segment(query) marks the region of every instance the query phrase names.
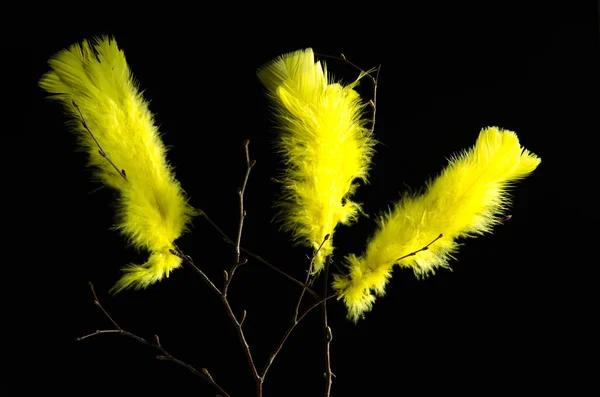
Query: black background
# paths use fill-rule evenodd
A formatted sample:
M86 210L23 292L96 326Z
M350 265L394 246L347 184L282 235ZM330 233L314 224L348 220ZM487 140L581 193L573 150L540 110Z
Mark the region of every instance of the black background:
M277 176L278 159L271 147L274 132L264 91L254 75L257 67L283 53L311 46L317 54L342 54L364 69L382 65L379 81L376 134L379 143L369 184L360 188L355 197L373 217L409 189L417 189L441 170L450 154L473 145L481 128L492 125L516 131L523 146L542 157L541 167L514 189L513 218L490 235L465 242L450 271L442 270L428 280L418 281L409 270L396 269L386 294L357 326L347 321L342 303L330 300L329 317L334 337L332 345L333 396L419 395L437 391L482 394L576 389L588 375L576 362L587 359L588 346L580 342L580 309L567 303L575 290L567 266L575 233L561 225L573 208L565 199L582 174L569 171L571 159L599 129L590 117L597 114L598 29L593 1L588 9L501 3L496 6L428 4L416 6L367 4L344 11L316 10L308 20L290 20L294 7L258 10L209 10L196 17L183 7L177 16L124 22L93 23L66 16L22 48L31 50L31 105L26 116L41 151L36 171L35 193L27 197L43 220L27 235L33 243L24 255L41 256L25 267L25 279L34 274L21 324L33 320L20 356L18 372L35 374L20 386L24 392L41 389L66 395L96 394L117 395L128 394L215 395L213 388L175 364L154 359L157 351L124 337L103 334L78 343L73 338L112 326L92 302L87 282L93 282L102 304L123 328L149 339L156 333L171 354L209 372L233 396L253 396L253 382L235 333L218 299L192 271L184 267L148 290L111 296L106 292L120 276L119 268L131 261L141 263L145 257L126 247L120 235L111 231L113 193L89 181L85 154L78 153L59 106L48 102L36 85L49 57L68 45L104 32L115 36L150 103L178 177L195 207L203 209L230 237L237 231L237 191L244 173L243 139L250 139L251 157L257 160L246 193L247 215L242 245L300 279L308 263L306 249L292 247L287 236L271 223L278 187L269 178ZM259 369L289 324L299 288L252 259L235 274L229 297L236 313L249 312L244 327ZM314 311L300 324L275 362L265 381L265 396L313 396L323 394L323 334L319 311ZM233 261L233 250L203 218L196 218L193 231L177 243L218 286ZM373 219L362 218L354 227L336 229L336 265L348 253L360 253L374 228ZM355 78L356 71L339 61L326 60L330 70L347 82ZM366 79L359 89L366 99L373 93ZM585 168L583 156L574 166Z

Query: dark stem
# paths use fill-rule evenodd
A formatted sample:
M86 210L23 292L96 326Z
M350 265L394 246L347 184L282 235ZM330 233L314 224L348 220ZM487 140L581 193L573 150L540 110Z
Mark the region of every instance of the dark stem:
M332 339L332 333L331 329L328 325L327 308L327 302L325 299L322 303L322 314L324 331L325 345L325 352L326 370L325 375L326 383L324 396L329 397L331 391L333 374L331 368L330 350L330 346ZM328 276L330 265L330 260L327 260L325 264L324 284L323 291L323 296L327 296L328 282Z
M374 77L372 76L370 71L365 71L361 68L352 62L347 59L344 54L340 54L340 58L353 67L362 72L371 79L373 86L373 98L370 102L373 109L372 117L371 130L373 134L375 126L377 94L377 86L381 65L376 68L376 76Z
M261 374L263 381L271 365L276 357L295 328L305 317L309 313L315 308L323 304L323 302L333 298L337 296L337 294L333 294L318 301L310 306L303 314L299 316L297 320L292 323L286 331L280 341L275 350L269 357L269 359L264 368Z
M251 352L242 328L242 324L246 316L246 311L243 312L243 317L241 321L238 321L226 296L223 292L220 291L204 272L197 267L190 256L183 254L177 247L177 250L171 250L171 253L179 257L199 275L211 288L214 292L218 294L226 310L228 316L233 323L243 349L247 357L252 374L257 384L257 389L262 389L262 379L259 375ZM256 396L261 397L262 393Z
M254 254L243 248L242 249L245 253L259 261L278 273L292 281L301 287L307 292L315 298L320 298L320 296L315 292L305 283L304 284L300 281L285 272L277 267L271 264L258 255Z
M438 235L435 239L425 246L418 250L405 255L397 259L396 262L397 262L411 256L415 256L417 253L428 250L431 245L443 237L443 234Z
M103 307L100 303L95 291L92 283L89 281L89 285L94 298L94 304L99 307L104 314L111 322L116 329L99 330L90 334L75 338L76 341L81 341L94 336L105 334L117 334L131 338L139 342L152 347L160 351L163 354L156 357L158 360L171 361L187 369L195 375L202 378L214 386L225 397L230 397L228 393L224 391L222 387L218 385L208 371L204 367L201 372L192 366L172 356L167 350L162 347L158 335L155 335L155 344L128 331L122 329Z
M374 132L376 115L377 93L377 88L379 76L381 65L376 68L375 67L376 73L375 77L371 74L372 70L366 71L347 59L344 54L340 54L340 57L330 55L320 54L315 54L321 57L329 58L334 59L341 60L345 62L349 65L361 72L365 74L371 81L373 86L373 99L368 102L373 107L371 126L370 130L372 134Z
M313 306L308 310L299 318L298 315L300 307L302 301L307 287L304 287L302 291L297 302L295 309L293 320L291 325L286 332L286 333L273 353L269 356L269 360L263 371L262 376L264 378L269 368L279 352L285 343L289 335L304 316L311 310L317 306ZM327 234L324 238L319 247L314 253L311 259L307 273L305 285L307 285L313 269L314 262L318 254L326 242L330 239L330 234ZM318 301L323 302L327 299ZM327 296L325 293L323 296Z
M308 287L310 277L312 273L315 259L318 254L327 240L330 238L330 234L327 234L317 250L316 250L311 259L305 282L296 306L293 321L296 322L298 317L299 309L304 296L304 294ZM325 293L323 296L327 296Z
M320 296L305 284L295 278L267 261L259 255L255 254L248 250L240 246L240 250L247 254L249 256L253 258L262 263L286 278L295 283L301 287L306 287L306 291L314 297L318 299ZM209 216L202 210L201 216L205 218L209 223L212 226L217 230L222 237L225 242L232 245L236 245Z
M84 127L88 132L98 147L98 153L109 162L116 171L122 176L125 181L127 181L125 170L117 167L114 163L107 155L102 148L95 136L92 132L87 123L85 119L78 103L74 99L72 102L73 106L77 109L81 118L81 122Z
M238 231L234 249L235 253L235 260L233 265L231 268L223 289L223 296L227 296L228 289L237 268L247 262L247 259L241 260L241 254L240 249L243 226L246 215L246 211L244 207L244 195L251 170L256 163L256 160L251 161L249 151L249 141L247 138L244 142L246 161L246 171L242 186L238 191L239 201L239 207L240 213Z
M192 258L188 255L185 255L176 245L176 249L170 249L171 254L178 256L180 258L187 264L208 284L211 289L220 296L222 296L222 292L210 279L206 274L195 265Z

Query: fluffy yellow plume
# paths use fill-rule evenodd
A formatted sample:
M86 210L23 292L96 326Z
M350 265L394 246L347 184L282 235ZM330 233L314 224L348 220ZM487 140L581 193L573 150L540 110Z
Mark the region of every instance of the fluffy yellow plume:
M425 194L414 196L406 196L390 211L378 220L378 229L367 245L366 252L360 257L350 255L347 259L348 275L334 275L334 287L347 306L349 318L355 322L371 309L376 296L383 296L394 264L412 268L418 277L433 273L437 267L446 267L451 254L458 249L457 238L472 237L488 232L500 221L500 217L510 203L507 191L511 184L527 176L540 164L541 159L520 146L517 135L513 132L496 128L482 129L474 147L451 158L448 165L438 177L428 184ZM440 234L444 235L426 250L402 260L398 259L427 245Z
M116 227L134 247L150 251L149 261L142 265L130 265L124 268L125 275L115 284L112 290L118 292L126 288L143 288L169 276L169 272L181 265L181 260L169 252L175 240L184 233L195 211L188 204L183 192L166 159L166 151L145 100L139 91L127 64L123 51L118 48L116 40L103 37L70 46L53 56L49 62L51 70L41 78L39 85L66 108L81 147L90 155L89 160L99 181L119 191L118 221ZM125 171L123 176L100 153L97 144L101 146L108 157L116 166ZM81 121L81 116L75 104L79 107L94 138L85 128Z
M324 64L315 61L312 49L305 49L283 55L258 70L258 77L269 92L274 104L275 113L281 132L277 145L287 167L282 177L283 185L283 197L279 205L283 219L283 229L290 231L296 242L312 248L317 254L315 258L313 272L321 271L325 260L333 251L332 239L335 227L340 223L348 225L356 219L361 209L359 204L349 200L356 187L356 179L367 183L367 174L375 142L362 114L365 106L355 88L364 73L353 83L345 86L331 81ZM322 248L317 250L324 241Z

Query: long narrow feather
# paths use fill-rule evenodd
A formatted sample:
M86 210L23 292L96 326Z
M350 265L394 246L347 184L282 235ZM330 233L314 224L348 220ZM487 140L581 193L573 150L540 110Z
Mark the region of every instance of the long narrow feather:
M451 158L449 164L437 178L428 184L425 194L403 197L393 209L379 219L378 229L367 245L366 252L360 257L351 254L347 259L348 274L334 276L334 287L347 306L349 318L355 322L371 309L376 296L383 296L394 264L412 268L418 277L431 274L439 267L447 267L451 254L458 249L457 239L476 236L491 231L494 225L498 224L510 203L507 190L512 184L533 172L541 162L540 158L521 147L515 132L494 128L482 129L474 147ZM398 259L427 245L441 234L444 236L426 250L402 260Z
M73 45L57 53L49 62L51 70L42 77L39 84L42 89L52 94L51 98L61 103L70 117L70 124L77 135L79 146L89 154L89 164L94 167L96 177L103 183L120 192L116 227L134 247L148 251L150 255L148 261L142 265L130 265L124 268L125 273L112 289L115 293L126 288L143 288L169 276L169 272L181 265L181 260L168 251L174 247L174 241L185 232L195 211L189 206L183 191L166 159L166 149L162 142L147 103L140 92L127 64L123 51L119 49L115 40L105 36ZM126 179L98 152L98 143L115 165L125 170ZM82 124L79 112L73 101L78 105L97 142Z
M313 272L319 272L323 267L324 261L333 251L332 239L334 230L339 223L347 225L356 219L361 211L361 205L350 200L359 180L366 181L375 142L363 116L364 104L354 88L363 74L353 83L345 86L331 81L324 64L315 61L313 52L311 48L286 54L265 65L258 70L258 77L269 92L274 105L276 118L281 131L277 144L286 166L283 176L283 196L279 205L283 221L283 229L289 231L297 243L307 246L318 252L315 258Z

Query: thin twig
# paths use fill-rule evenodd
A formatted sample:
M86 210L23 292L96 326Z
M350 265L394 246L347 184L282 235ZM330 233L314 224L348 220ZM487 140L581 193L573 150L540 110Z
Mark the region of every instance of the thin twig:
M330 234L327 234L318 248L313 255L311 259L307 273L306 280L296 306L293 321L296 322L298 317L299 309L304 296L305 292L308 288L309 280L313 270L314 262L318 254L324 245L330 238ZM323 296L327 296L325 293Z
M139 342L152 347L160 351L162 355L155 356L158 360L171 361L181 366L186 368L195 375L200 377L215 387L225 397L229 397L229 394L225 392L221 386L217 384L213 378L207 370L204 367L201 372L192 366L173 356L161 345L158 335L155 335L155 342L153 343L147 340L121 328L103 307L100 303L95 291L92 283L89 281L89 285L94 298L94 304L100 308L104 314L111 322L116 329L98 330L90 334L75 338L76 341L81 341L94 336L111 333L129 337Z
M438 235L435 239L425 246L420 249L405 255L395 260L397 262L411 256L415 256L417 253L428 250L431 245L443 237L443 234Z
M186 263L208 284L211 289L220 296L222 296L222 292L210 279L206 274L195 265L192 259L189 255L185 255L176 245L176 249L170 249L171 254L175 255L179 257Z
M238 321L227 299L228 290L236 270L240 266L247 263L247 259L241 260L240 246L244 222L246 215L246 210L244 207L244 195L249 177L252 169L256 163L256 160L250 160L249 145L249 140L245 139L244 144L246 163L246 171L242 186L238 191L239 201L239 209L240 213L238 231L234 250L235 254L235 259L233 264L225 281L222 294L222 299L226 307L229 316L235 324L238 335L248 359L249 364L256 384L257 397L262 397L262 389L263 379L259 374L251 353L249 345L246 340L242 327L242 324L246 316L245 310L242 321Z
M224 286L222 291L217 288L208 277L208 276L197 267L190 256L186 255L177 247L171 253L181 258L198 274L208 283L212 290L219 294L220 298L226 309L227 313L234 325L243 349L247 357L250 368L256 383L257 397L262 397L262 388L264 381L264 376L258 373L250 348L245 336L242 326L247 314L244 309L241 320L238 320L233 311L227 297L228 289L237 268L247 262L247 260L241 260L241 238L246 211L244 207L244 195L251 170L256 162L250 161L249 148L249 142L247 139L244 143L247 167L242 187L238 190L240 211L240 217L238 231L236 241L234 245L235 251L235 260L229 272L224 271ZM232 242L221 229L203 212L204 216L219 232L224 237L227 242ZM314 258L330 236L327 235L311 261L310 271L314 262ZM270 366L274 358L283 345L282 342L274 354L270 358L267 368ZM308 279L306 283L302 284L303 288L299 301L301 301L307 288ZM298 309L297 307L292 329L299 321L297 314ZM287 339L287 335L283 340Z
M328 324L327 309L327 302L325 299L322 304L322 314L324 331L325 345L325 352L326 370L325 375L326 383L324 396L329 397L331 391L333 374L331 368L331 361L330 346L332 339L332 333L331 329ZM325 264L324 284L323 291L323 296L327 296L328 282L328 275L330 266L330 262L328 259Z
M268 262L261 257L243 248L242 247L242 251L249 255L270 268L275 271L292 281L301 287L307 292L315 298L320 298L320 296L305 283L304 284L300 281L285 272L277 267Z
M305 287L305 286L302 282L280 269L276 266L270 263L260 256L240 246L240 250L278 273L301 287ZM226 243L233 245L236 245L219 226L202 210L201 215L204 219L208 221L210 225L214 227L221 236ZM306 292L310 293L314 297L318 299L320 297L317 293L307 286L306 286Z
M249 141L247 138L244 142L246 161L246 171L242 186L238 191L239 201L239 209L240 213L238 231L234 249L235 253L235 261L231 268L223 289L223 295L227 296L228 289L237 268L247 262L247 259L241 260L241 254L240 249L243 226L246 215L246 210L244 207L244 195L251 170L256 163L256 160L250 160L249 147Z
M292 323L288 329L273 353L269 356L269 360L266 365L261 375L263 379L272 363L283 346L289 335L300 321L311 309L317 306L313 306L308 310L300 317L298 316L301 303L303 299L304 294L308 287L304 287L299 297L296 305ZM313 254L309 266L307 273L305 285L307 285L313 269L315 259L324 245L330 238L330 234L327 234L324 238L317 250ZM327 299L318 301L323 302ZM325 293L323 296L327 296Z
M381 66L381 64L375 69L376 73L375 77L372 76L371 71L366 71L349 60L348 60L344 54L340 54L340 57L330 55L322 54L315 54L319 56L343 61L352 67L363 73L371 80L373 87L373 99L368 102L373 107L371 126L370 130L372 134L374 132L376 116L377 94L377 88Z
M269 369L274 360L284 345L288 338L296 327L305 317L309 313L318 306L322 305L324 301L327 301L337 296L337 294L333 294L325 298L321 299L310 306L303 314L298 317L298 319L291 324L281 339L274 352L270 355L268 360L260 376L264 379Z
M77 109L81 118L82 125L88 132L98 147L98 151L99 155L106 159L118 173L122 176L125 181L128 181L126 175L125 170L120 168L115 165L113 161L109 158L92 132L87 123L85 119L78 103L74 99L72 102L73 106Z
M345 54L340 54L340 58L353 67L362 72L371 79L373 86L373 99L369 102L373 108L371 128L371 133L373 133L375 126L377 95L377 86L381 65L376 68L376 75L374 78L371 73L364 70L346 58Z
M251 351L242 328L242 324L246 317L246 311L243 312L242 320L237 319L229 302L226 295L217 287L215 285L206 274L195 265L193 260L189 255L185 255L178 247L176 250L171 249L170 252L179 257L199 275L211 288L214 292L218 294L226 310L228 316L233 323L239 338L242 348L246 355L249 363L250 368L257 385L257 397L262 397L262 378L259 374L255 365Z
M240 244L239 250L245 253L249 256L257 260L301 287L306 287L306 291L314 297L318 299L319 295L303 283L287 273L276 266L270 263L260 256L244 248ZM203 210L200 215L214 228L221 236L226 243L236 246L236 244ZM249 174L249 170L247 170L247 175ZM229 279L230 275L229 273L227 277ZM252 162L251 166L255 165ZM249 161L249 156L247 158ZM244 180L247 182L247 179Z
M379 76L381 68L381 63L377 68L376 76L375 77L372 81L373 87L373 95L372 106L373 110L372 117L371 129L371 133L374 133L375 124L376 122L377 91L377 85L379 80Z

